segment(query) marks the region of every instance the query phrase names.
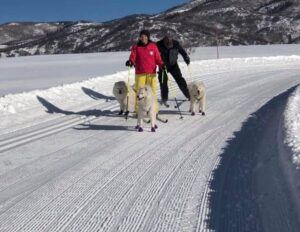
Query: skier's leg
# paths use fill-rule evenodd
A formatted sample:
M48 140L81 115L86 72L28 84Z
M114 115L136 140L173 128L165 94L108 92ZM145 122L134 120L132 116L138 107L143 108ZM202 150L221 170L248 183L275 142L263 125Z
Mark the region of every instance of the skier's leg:
M168 95L169 91L168 86L168 79L167 75L165 75L164 71L160 69L158 73L158 77L160 85L161 93L161 98L163 102L166 102L168 99Z
M170 72L174 78L177 84L184 95L185 97L189 99L190 97L186 81L185 80L182 75L181 71L177 63L176 65L172 66L169 71L171 71Z
M138 94L139 89L144 86L146 85L146 78L147 80L146 76L147 78L146 74L138 74L140 75L136 75L135 78L135 89ZM138 113L138 105L136 100L135 109L136 113Z
M148 73L147 78L146 84L150 85L152 89L154 100L155 98L155 109L157 114L159 110L158 103L156 95L156 74L149 74Z

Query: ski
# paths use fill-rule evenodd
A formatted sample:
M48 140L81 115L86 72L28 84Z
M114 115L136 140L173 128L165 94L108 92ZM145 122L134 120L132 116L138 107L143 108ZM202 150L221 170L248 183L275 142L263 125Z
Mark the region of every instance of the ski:
M170 106L166 101L162 101L159 103L167 108L171 107Z
M149 124L151 122L150 119L143 119L143 122Z
M176 97L174 98L176 99L174 99L176 103L176 105L180 115L180 119L183 119L182 113L180 109L180 106Z
M177 100L177 104L173 107L176 108L180 107L183 103L189 101L187 100Z
M161 122L163 123L167 123L168 121L168 119L160 117L161 116L157 116L156 119ZM150 119L143 119L143 122L148 124L152 121Z
M164 118L160 117L162 116L157 115L156 118L157 120L163 123L167 123L168 121L168 119Z

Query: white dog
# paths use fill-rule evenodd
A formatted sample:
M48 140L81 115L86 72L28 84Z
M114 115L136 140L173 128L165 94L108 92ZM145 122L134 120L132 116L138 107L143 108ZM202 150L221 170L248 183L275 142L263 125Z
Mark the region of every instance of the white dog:
M153 133L157 129L156 120L156 105L151 86L147 85L141 88L140 88L137 94L138 114L138 119L136 129L140 132L144 131L143 130L142 125L143 120L146 116L150 118L151 126L151 130Z
M202 115L205 115L206 109L206 89L204 84L202 81L198 82L195 81L195 82L190 83L188 86L190 97L190 112L192 112L193 117L195 114L195 110L197 102L199 105L199 113L202 113Z
M135 109L134 109L136 101L136 94L132 86L127 87L127 84L123 81L119 81L114 84L113 90L113 94L116 98L120 105L120 110L119 115L122 115L125 111L125 115L126 115L130 112L134 112ZM128 95L128 100L127 97L127 93ZM127 105L128 102L128 107Z

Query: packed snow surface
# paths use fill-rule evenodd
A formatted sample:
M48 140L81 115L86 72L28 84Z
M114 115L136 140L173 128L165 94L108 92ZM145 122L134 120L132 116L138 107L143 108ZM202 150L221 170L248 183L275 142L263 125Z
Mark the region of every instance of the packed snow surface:
M150 124L144 124L144 133L135 131L136 120L132 115L126 120L118 115L119 106L112 94L113 82L128 79L128 73L124 65L129 53L116 53L25 57L0 60L1 97L0 108L0 231L131 231L220 231L225 232L268 231L272 232L299 231L299 209L291 194L295 193L288 183L282 163L279 141L282 129L288 130L287 142L296 148L294 154L285 154L294 157L292 162L297 162L297 156L299 103L300 65L300 46L264 46L221 48L221 59L216 59L215 48L207 49L198 48L192 58L190 69L181 61L180 66L187 82L202 80L207 87L207 116L191 116L188 111L189 103L180 101L184 99L175 82L170 82L170 108L160 107L160 116L170 120L165 124L158 122L157 133L150 132ZM175 107L174 95L179 99L183 119L179 118L179 111ZM292 122L282 128L281 121L290 113ZM130 73L130 84L134 84L133 69Z

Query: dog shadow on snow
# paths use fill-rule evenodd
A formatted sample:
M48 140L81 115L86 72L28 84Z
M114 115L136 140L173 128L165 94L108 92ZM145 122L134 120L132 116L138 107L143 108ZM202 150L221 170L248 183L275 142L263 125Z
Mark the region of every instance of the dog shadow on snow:
M229 139L220 156L220 162L212 174L212 179L209 184L211 192L209 193L208 206L210 210L207 221L208 229L221 232L237 231L241 232L268 231L276 232L283 231L296 231L299 226L294 207L289 198L288 188L280 167L277 137L283 112L287 103L287 99L297 86L295 86L272 99L254 113L244 122L240 131L234 133L233 138ZM284 204L288 213L284 214L281 211ZM282 223L275 222L282 219Z
M114 97L109 96L105 95L104 95L89 88L83 87L82 86L82 91L87 95L93 99L96 100L104 99L107 103L110 100L116 100L116 98Z
M75 115L89 117L87 116L104 117L116 117L114 118L121 117L116 113L119 111L101 110L96 110L96 109L80 111L76 112L72 111L64 110L58 107L51 103L47 100L39 96L37 96L38 101L46 108L46 112L50 114L55 114L55 113L67 115ZM129 127L120 125L99 125L91 124L89 120L87 118L86 123L82 124L79 124L80 128L75 128L73 129L80 130L121 130L132 131L133 129Z

